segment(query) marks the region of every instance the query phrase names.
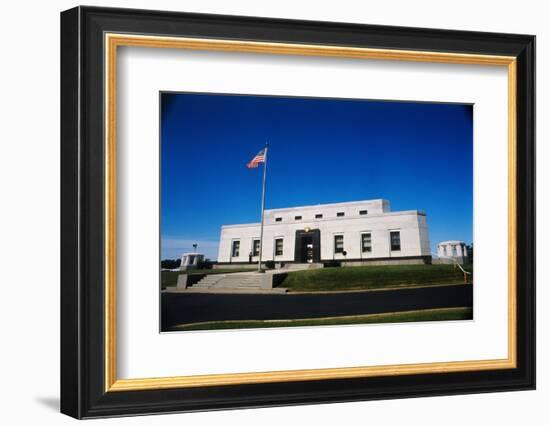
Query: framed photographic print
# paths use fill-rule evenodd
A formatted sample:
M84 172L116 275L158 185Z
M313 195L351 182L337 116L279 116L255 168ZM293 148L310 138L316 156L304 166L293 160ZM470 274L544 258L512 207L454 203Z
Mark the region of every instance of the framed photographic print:
M62 159L61 412L81 418L530 389L535 388L534 78L535 36L119 9L79 7L61 13L61 153Z

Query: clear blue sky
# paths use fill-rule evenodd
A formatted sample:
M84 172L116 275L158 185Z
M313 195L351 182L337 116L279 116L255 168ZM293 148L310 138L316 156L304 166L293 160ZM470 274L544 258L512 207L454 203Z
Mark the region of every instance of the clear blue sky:
M473 129L471 105L336 99L177 93L161 93L161 258L176 258L191 249L194 241L209 258L216 259L220 225L259 222L262 168L248 169L244 165L269 141L266 209L380 198L389 199L392 211L418 209L426 210L433 253L437 242L450 239L472 242L473 196Z

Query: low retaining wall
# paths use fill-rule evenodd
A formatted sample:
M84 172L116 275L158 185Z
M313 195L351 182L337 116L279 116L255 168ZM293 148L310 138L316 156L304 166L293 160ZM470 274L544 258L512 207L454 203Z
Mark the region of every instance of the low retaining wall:
M207 275L205 274L180 274L179 276L178 274L177 286L175 287L179 288L184 289L198 282Z
M469 264L469 260L459 257L455 258L434 258L432 261L433 264L453 264L457 263L462 265L465 264Z
M394 257L396 258L373 259L371 260L367 259L361 260L341 261L341 267L366 266L396 265L417 265L432 264L432 259L428 256L423 257L405 258Z
M284 281L288 274L289 273L274 273L268 275L272 276L271 284L271 287L274 288L278 286Z

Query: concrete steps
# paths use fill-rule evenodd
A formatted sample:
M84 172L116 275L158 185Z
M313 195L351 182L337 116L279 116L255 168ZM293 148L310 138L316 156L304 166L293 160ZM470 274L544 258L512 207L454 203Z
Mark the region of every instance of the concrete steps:
M251 271L228 273L208 274L194 284L190 286L183 285L183 287L167 288L167 291L174 292L220 293L280 294L288 292L286 288L278 286L282 279L278 276L276 279L275 275L282 275L303 270L317 269L323 267L323 263L290 263L279 269L266 270L264 274L259 273L255 271Z
M211 274L206 276L198 282L191 286L194 288L208 288L214 285L215 285L227 275L224 274Z
M208 292L222 290L251 291L251 292L260 291L265 292L265 289L262 289L261 280L262 275L255 272L243 272L241 273L215 274L208 275L195 284L188 288L188 290L193 292L208 291Z

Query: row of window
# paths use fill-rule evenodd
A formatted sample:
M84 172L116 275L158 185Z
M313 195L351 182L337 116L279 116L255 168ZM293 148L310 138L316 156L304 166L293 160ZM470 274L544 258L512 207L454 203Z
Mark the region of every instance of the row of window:
M371 233L361 233L361 251L364 253L368 253L372 252L372 237ZM401 251L400 233L399 231L390 231L390 247L391 251ZM334 235L334 253L344 253L344 235Z
M361 251L364 253L368 253L372 252L372 237L371 233L361 233ZM399 231L390 231L390 251L401 251L400 233ZM344 235L334 235L334 253L344 253ZM279 256L283 255L283 238L275 238L275 255ZM231 257L239 257L240 249L240 240L234 240L232 242ZM253 239L252 256L259 256L260 250L260 239Z
M240 253L240 242L241 241L237 240L232 241L231 256L234 257L239 257ZM283 255L283 238L276 238L275 241L275 255L280 256L278 255ZM260 252L260 239L254 239L252 249L251 256L259 256Z
M368 210L360 210L358 215L366 215L368 214ZM343 217L345 216L345 212L337 212L335 217ZM302 220L302 216L300 215L296 215L293 219L297 221ZM315 219L321 219L323 218L323 214L315 214ZM282 217L275 217L275 221L278 222L282 222Z

